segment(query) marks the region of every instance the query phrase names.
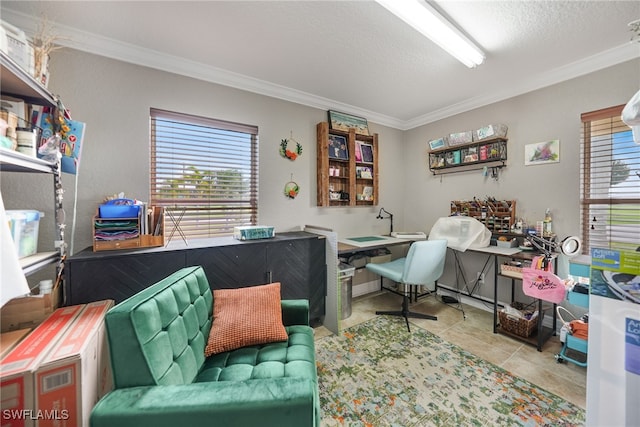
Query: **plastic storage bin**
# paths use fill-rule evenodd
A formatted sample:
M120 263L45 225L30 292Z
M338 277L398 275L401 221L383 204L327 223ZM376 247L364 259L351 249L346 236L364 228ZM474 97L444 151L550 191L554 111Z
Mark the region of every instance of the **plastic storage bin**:
M130 199L113 199L99 206L99 212L100 218L137 218L140 211L140 205L136 205L134 200Z
M273 238L275 235L274 231L274 227L270 226L241 226L239 227L234 227L234 238L238 240L249 240L260 239Z
M11 233L19 258L23 258L37 253L38 242L39 224L40 218L44 215L40 212L35 210L7 210L6 212L9 223Z

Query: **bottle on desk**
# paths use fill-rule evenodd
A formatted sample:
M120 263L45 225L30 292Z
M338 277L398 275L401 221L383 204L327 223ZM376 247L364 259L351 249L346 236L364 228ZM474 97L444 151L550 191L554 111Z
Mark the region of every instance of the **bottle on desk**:
M543 223L543 235L546 236L550 236L553 234L552 225L552 221L551 212L549 208L546 209L544 220Z

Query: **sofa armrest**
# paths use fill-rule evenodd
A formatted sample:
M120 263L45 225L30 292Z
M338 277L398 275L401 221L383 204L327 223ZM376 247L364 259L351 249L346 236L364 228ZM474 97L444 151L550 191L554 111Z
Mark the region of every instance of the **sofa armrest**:
M91 427L164 427L218 425L228 427L244 427L254 425L269 427L297 427L317 425L314 398L315 383L309 379L297 378L276 378L278 379L235 382L207 382L182 385L133 387L115 390L109 393L96 404L91 413Z
M309 325L309 302L305 299L297 299L293 300L281 300L283 322L284 326L299 325Z

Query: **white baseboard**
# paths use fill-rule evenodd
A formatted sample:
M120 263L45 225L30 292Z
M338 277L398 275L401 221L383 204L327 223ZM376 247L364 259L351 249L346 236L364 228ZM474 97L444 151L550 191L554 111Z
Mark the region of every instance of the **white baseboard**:
M493 301L489 300L488 298L481 301L475 298L460 294L461 302L469 306L489 312L493 313ZM366 282L358 285L354 285L352 289L352 296L355 297L377 292L380 292L380 282L378 280L370 282ZM444 289L443 287L454 289L454 286L438 283L438 295L449 295L456 298L459 297L457 293L448 289ZM553 324L553 320L552 315L546 315L543 320L543 326L551 328ZM561 321L558 319L556 326L556 331L558 334L562 326ZM498 304L504 306L506 303L498 301Z

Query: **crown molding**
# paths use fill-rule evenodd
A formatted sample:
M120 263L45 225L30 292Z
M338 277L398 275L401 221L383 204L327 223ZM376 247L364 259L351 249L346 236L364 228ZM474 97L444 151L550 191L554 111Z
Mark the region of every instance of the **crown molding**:
M160 52L77 29L66 25L56 24L61 39L60 44L66 47L109 58L205 81L324 110L337 110L367 118L370 122L405 131L539 89L568 80L640 57L640 49L637 43L628 43L601 53L549 71L520 84L489 95L471 98L462 102L407 120L403 120L330 99L208 65ZM35 31L36 20L32 16L11 10L5 10L3 18L17 26L31 36Z
M326 110L333 109L364 117L373 122L394 128L401 128L403 122L397 119L361 108L287 87L183 58L156 51L77 29L72 27L56 23L56 28L61 37L59 44L65 47L133 64L176 74L283 100L315 108ZM36 21L29 15L11 10L6 10L3 17L20 28L28 35L32 37L36 29Z
M626 43L617 47L549 71L541 74L535 78L524 81L519 84L491 94L468 99L463 102L451 105L404 122L405 130L411 129L482 107L569 80L619 64L635 59L640 58L640 47L638 43Z

